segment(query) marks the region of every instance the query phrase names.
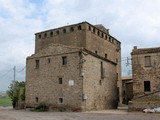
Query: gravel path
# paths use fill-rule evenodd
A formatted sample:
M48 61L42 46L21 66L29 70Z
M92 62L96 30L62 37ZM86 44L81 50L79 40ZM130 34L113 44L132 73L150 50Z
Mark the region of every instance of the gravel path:
M154 113L152 113L130 112L129 113L125 111L119 110L115 110L99 111L87 112L83 113L71 112L34 112L23 110L14 110L11 108L0 108L0 120L160 120L160 114Z

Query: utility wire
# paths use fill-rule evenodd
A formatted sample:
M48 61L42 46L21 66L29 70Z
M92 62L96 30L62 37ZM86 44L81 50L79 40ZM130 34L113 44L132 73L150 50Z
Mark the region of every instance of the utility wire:
M9 74L7 73L10 73L13 69L13 68L9 70L7 71L9 72L7 72L1 76L0 77L1 78L5 77L5 76Z

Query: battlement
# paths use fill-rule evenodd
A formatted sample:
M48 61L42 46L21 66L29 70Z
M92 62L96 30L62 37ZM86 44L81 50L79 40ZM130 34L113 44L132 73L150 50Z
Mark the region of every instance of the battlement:
M36 33L35 36L36 40L41 40L50 39L56 37L65 35L65 36L69 34L72 35L73 35L74 32L75 34L74 36L80 32L81 31L91 32L93 34L105 40L106 40L115 45L119 48L120 48L120 44L121 44L118 40L109 34L109 29L107 29L101 25L94 25L96 26L89 24L91 23L85 22L80 23L71 25L69 25L57 28L44 31Z

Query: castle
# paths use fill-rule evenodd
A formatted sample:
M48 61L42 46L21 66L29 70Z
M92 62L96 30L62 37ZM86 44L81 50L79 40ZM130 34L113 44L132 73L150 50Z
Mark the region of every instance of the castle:
M68 109L72 111L77 111L75 110L84 111L110 109L116 108L118 103L118 95L122 93L118 89L117 82L120 86L121 74L121 43L115 38L109 34L109 30L102 25L92 25L86 21L81 23L75 24L40 32L35 34L35 53L27 58L26 67L26 107L35 107L41 104L45 104L51 109ZM119 99L121 102L121 97Z

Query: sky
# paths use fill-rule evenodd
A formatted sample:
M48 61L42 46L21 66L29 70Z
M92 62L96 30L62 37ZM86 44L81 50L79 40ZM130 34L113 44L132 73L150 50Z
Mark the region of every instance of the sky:
M46 30L68 25L82 22L86 21L94 25L97 24L103 24L106 28L110 29L110 34L121 42L122 58L122 76L131 75L131 64L126 65L127 61L127 56L130 60L131 56L130 54L134 45L139 47L137 48L156 47L160 47L160 34L159 36L160 28L160 0L15 0L0 0L0 91L5 91L14 78L14 73L13 69L16 65L16 80L21 81L25 81L25 73L26 57L34 53L35 41L35 33Z

